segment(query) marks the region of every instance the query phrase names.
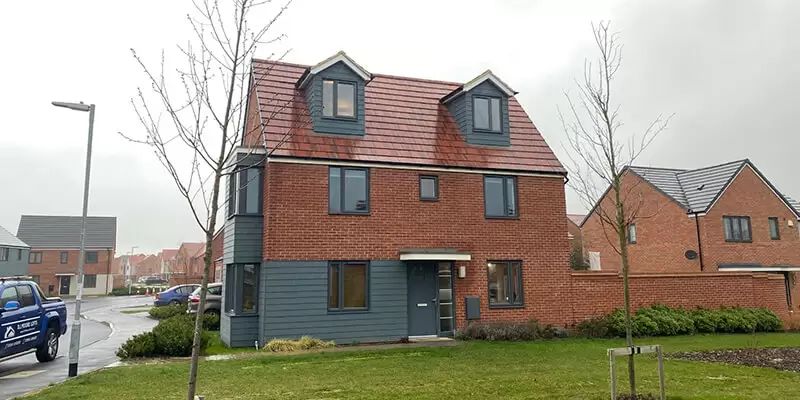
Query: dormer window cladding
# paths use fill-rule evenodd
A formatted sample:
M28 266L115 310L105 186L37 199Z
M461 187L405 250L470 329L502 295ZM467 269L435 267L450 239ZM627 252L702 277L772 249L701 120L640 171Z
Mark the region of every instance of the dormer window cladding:
M323 116L335 118L356 118L356 108L355 103L357 87L356 82L351 82L331 80L323 80L323 85L322 89L323 97Z
M474 116L474 128L477 130L484 130L502 134L501 99L496 97L483 97L473 96Z

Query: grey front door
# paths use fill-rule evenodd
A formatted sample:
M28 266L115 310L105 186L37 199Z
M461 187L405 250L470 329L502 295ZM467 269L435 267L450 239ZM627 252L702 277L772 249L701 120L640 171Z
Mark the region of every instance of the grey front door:
M408 302L409 336L437 335L437 296L436 265L433 263L416 263L408 265Z
M59 294L62 295L68 295L70 291L71 281L71 277L69 276L61 276L60 279L60 289Z

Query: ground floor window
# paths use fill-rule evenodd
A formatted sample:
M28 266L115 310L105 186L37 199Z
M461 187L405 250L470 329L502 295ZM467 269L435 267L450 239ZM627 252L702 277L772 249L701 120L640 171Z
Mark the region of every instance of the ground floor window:
M368 262L360 262L332 262L329 264L328 279L328 309L331 311L346 311L363 310L368 309Z
M494 261L488 262L488 280L489 306L523 306L521 267L521 262Z
M259 266L256 264L228 264L226 267L225 286L224 290L225 300L225 308L228 313L235 314L244 314L257 312Z
M88 275L84 275L84 282L83 284L84 288L96 288L97 280L97 275L95 274L86 274Z
M439 334L454 332L454 304L452 275L453 271L451 262L442 262L438 264L438 290L439 312Z

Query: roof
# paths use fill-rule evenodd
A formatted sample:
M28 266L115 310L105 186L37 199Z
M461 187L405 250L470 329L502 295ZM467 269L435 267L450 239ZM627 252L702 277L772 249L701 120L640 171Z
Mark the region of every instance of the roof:
M128 256L128 263L131 265L137 265L148 257L144 254L136 254Z
M5 227L0 226L0 246L5 247L17 247L28 248L29 246L24 242L15 236L10 232L4 228Z
M455 98L460 94L471 90L487 80L491 82L508 97L512 97L518 93L495 75L490 69L475 78L455 89L441 98L441 102L445 104Z
M583 220L585 219L586 215L582 214L567 214L568 219L570 220L576 225L580 226Z
M22 215L16 236L34 248L71 249L80 249L82 217L76 216L55 216L33 215ZM116 247L116 234L117 222L116 217L100 217L92 216L87 218L85 247L92 249L112 249Z
M265 119L267 144L280 143L270 157L289 157L326 160L339 160L453 168L488 169L566 175L566 171L519 103L513 97L509 98L510 134L510 146L470 146L446 106L440 103L441 98L460 87L461 83L447 82L374 74L365 89L365 136L326 135L313 133L302 90L296 87L297 80L308 70L309 66L270 61L253 60L253 71L260 114ZM262 145L262 140L258 139L253 145Z
M161 253L160 254L162 259L174 259L177 254L178 250L179 249L162 249Z
M186 255L190 258L194 258L205 250L205 243L201 242L193 243L195 242L183 242L180 247L185 249Z
M744 159L717 165L690 170L684 169L674 169L631 166L628 169L645 180L689 212L696 213L707 212L737 175L745 166L749 166L778 196L796 215L800 216L799 208L782 195L748 159Z

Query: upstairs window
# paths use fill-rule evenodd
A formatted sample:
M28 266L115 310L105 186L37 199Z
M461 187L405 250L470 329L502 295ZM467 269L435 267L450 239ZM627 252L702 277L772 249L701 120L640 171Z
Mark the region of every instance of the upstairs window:
M238 170L229 176L228 196L227 197L228 207L227 211L228 217L235 215L254 215L261 214L262 185L261 172L261 168L248 168Z
M68 252L61 252L60 255L60 264L67 264L68 262Z
M0 248L0 261L8 261L9 257L9 248L1 247Z
M438 176L420 176L419 180L420 190L420 200L427 201L438 201Z
M88 264L97 264L98 262L98 253L95 251L89 251L85 253L85 263Z
M742 216L724 216L723 219L725 238L727 242L752 242L751 230L750 217Z
M329 214L369 214L369 170L365 168L352 168L330 167L329 172Z
M627 237L629 245L630 244L636 244L636 225L635 223L631 223L628 227L628 233Z
M30 252L29 255L29 264L41 264L42 262L42 253L40 252Z
M769 226L770 238L773 240L780 240L779 219L776 217L770 217L768 221L769 221Z
M490 218L514 218L518 217L517 200L517 188L515 177L503 176L484 176L485 217Z
M327 80L323 80L323 116L334 118L347 118L354 119L356 116L356 108L355 104L356 98L356 85L354 82Z
M495 133L502 133L501 102L500 98L492 97L485 97L473 96L474 122L474 129L476 130L489 131Z

